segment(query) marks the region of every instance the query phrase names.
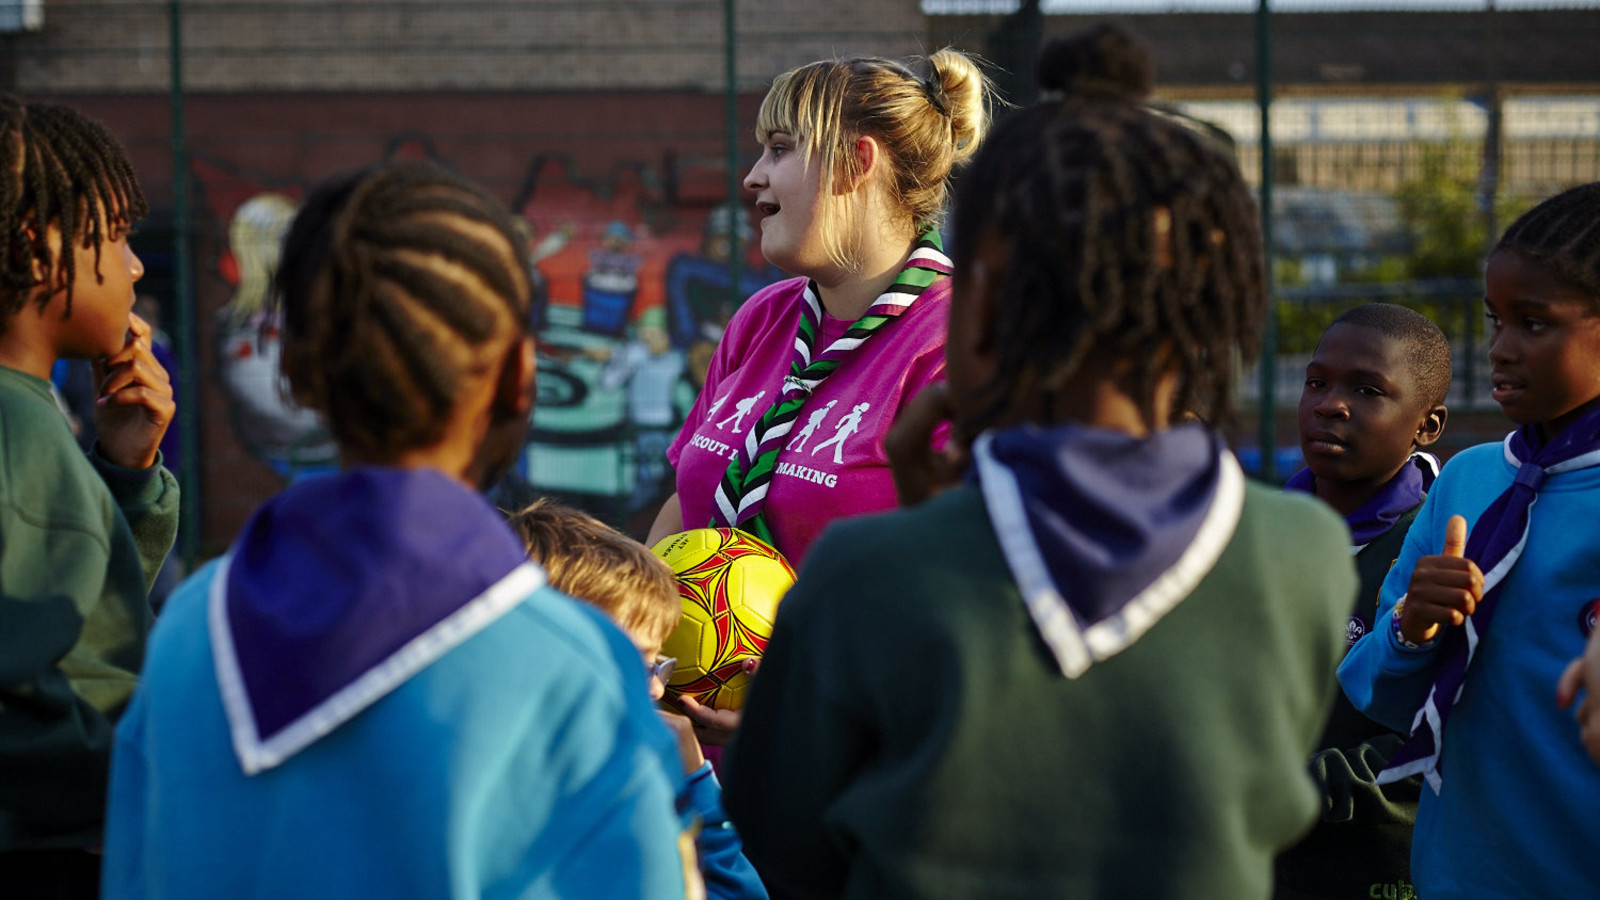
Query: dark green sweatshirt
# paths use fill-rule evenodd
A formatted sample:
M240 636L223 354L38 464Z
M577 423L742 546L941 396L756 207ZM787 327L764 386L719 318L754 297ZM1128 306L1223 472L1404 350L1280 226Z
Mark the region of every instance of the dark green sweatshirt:
M910 510L835 522L819 540L779 612L774 633L725 768L725 805L773 897L928 898L1160 898L1164 900L1264 900L1270 895L1273 857L1312 826L1317 792L1304 767L1328 714L1346 618L1358 585L1343 521L1318 501L1250 484L1233 538L1206 578L1135 643L1074 678L1064 677L1024 607L976 487L963 485Z
M1322 791L1320 823L1304 841L1278 859L1276 900L1365 900L1372 897L1407 900L1415 896L1410 883L1410 847L1421 782L1420 776L1379 788L1374 780L1404 738L1364 716L1340 692L1310 768ZM1389 623L1375 621L1379 592L1421 504L1401 517L1387 532L1367 544L1355 557L1361 581L1360 593L1350 618L1349 642Z
M125 470L79 450L46 381L0 366L0 851L53 847L84 847L98 844L105 802L113 724L134 689L151 620L147 589L172 545L178 525L178 491L174 478L159 465L145 471Z

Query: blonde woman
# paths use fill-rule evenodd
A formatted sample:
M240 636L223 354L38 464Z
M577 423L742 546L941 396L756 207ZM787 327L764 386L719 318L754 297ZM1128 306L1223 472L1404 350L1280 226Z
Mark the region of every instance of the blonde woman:
M812 62L777 77L761 106L755 131L763 153L744 180L760 220L762 252L770 263L796 276L758 291L733 316L714 353L702 391L666 456L676 472L676 487L651 528L649 542L690 527L738 527L766 540L798 567L822 529L835 518L891 509L896 494L883 440L898 410L924 387L942 378L951 267L936 229L953 168L974 154L988 126L990 84L970 58L947 48L909 64L873 57ZM687 698L680 702L705 743L723 744L739 723L736 711L712 711ZM834 437L827 453L787 448L797 424Z
M950 267L936 230L952 169L975 152L988 124L989 85L971 58L948 48L908 64L877 57L813 62L777 77L761 107L755 131L763 153L743 182L756 201L763 254L772 264L796 276L755 293L736 313L717 347L703 389L667 456L676 471L677 492L666 502L651 531L651 541L687 528L736 526L765 539L798 566L823 527L837 517L890 509L896 500L882 438L900 407L925 386L942 377ZM833 454L786 450L796 421L839 436ZM826 422L810 423L817 411L832 406ZM752 415L731 416L749 405Z

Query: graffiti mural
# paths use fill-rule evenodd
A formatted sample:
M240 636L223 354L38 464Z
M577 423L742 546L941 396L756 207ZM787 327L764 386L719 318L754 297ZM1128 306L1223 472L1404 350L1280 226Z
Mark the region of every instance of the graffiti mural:
M250 197L234 211L228 229L228 249L219 266L223 276L234 283L234 294L215 322L219 383L227 399L232 424L244 446L281 476L290 479L306 473L331 469L336 463L336 449L316 414L293 403L279 368L281 316L267 303L271 280L277 267L282 243L298 204L284 194L265 192Z
M782 275L751 252L754 236L745 207L723 204L707 210L672 206L637 168L624 168L602 188L573 177L559 160L537 166L515 210L528 222L539 294L534 313L540 348L539 398L527 446L516 474L529 495L553 495L641 534L673 486L665 452L696 395L721 332L742 299ZM742 249L737 286L729 260L734 246Z
M665 453L703 381L714 347L733 312L745 297L782 276L756 253L748 208L724 203L675 203L660 186L662 179L643 165L618 166L607 178L584 178L562 157L533 159L513 207L529 246L534 294L530 323L538 339L539 392L525 452L493 498L508 507L538 496L554 496L640 535L673 487ZM305 185L272 185L198 162L195 171L213 216L226 226L227 246L216 261L216 271L234 290L213 324L218 381L226 397L233 433L251 454L287 480L334 466L334 447L316 416L292 404L278 372L278 319L265 300L279 246ZM390 155L432 155L411 143ZM730 262L737 247L737 276Z

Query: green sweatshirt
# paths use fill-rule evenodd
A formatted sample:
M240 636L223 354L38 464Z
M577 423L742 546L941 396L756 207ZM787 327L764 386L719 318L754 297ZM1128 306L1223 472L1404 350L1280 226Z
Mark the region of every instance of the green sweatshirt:
M1381 787L1374 780L1405 738L1361 714L1340 691L1317 751L1311 758L1311 773L1322 789L1321 818L1311 834L1277 860L1276 900L1363 900L1374 897L1408 900L1414 896L1409 867L1411 838L1421 787L1421 775ZM1398 555L1420 504L1401 517L1388 531L1368 543L1356 556L1361 588L1350 618L1348 644L1374 629L1388 627L1387 621L1376 621L1379 591Z
M54 847L87 847L98 843L105 802L113 726L134 688L152 618L147 591L175 538L178 514L177 481L158 464L145 472L123 469L80 451L44 380L0 366L0 851Z
M958 487L910 510L837 522L818 541L780 614L726 766L725 805L773 897L934 898L1128 898L1264 900L1271 890L1273 856L1312 826L1318 801L1305 764L1326 719L1356 582L1343 521L1319 502L1250 484L1234 539L1198 587L1133 645L1072 679L1064 678L1024 608L976 487Z

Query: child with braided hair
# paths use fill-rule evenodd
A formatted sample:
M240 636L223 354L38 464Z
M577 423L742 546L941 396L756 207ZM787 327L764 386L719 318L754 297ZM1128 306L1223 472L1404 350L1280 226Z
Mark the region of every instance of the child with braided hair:
M282 366L297 402L323 413L340 448L342 471L295 484L260 507L226 555L198 572L171 597L151 638L145 678L117 732L106 839L105 892L111 898L329 897L448 898L518 896L683 898L699 889L690 840L673 804L684 780L674 740L655 714L633 643L598 611L558 593L480 492L503 474L522 446L535 393L526 250L505 210L476 187L430 164L395 162L331 180L312 192L289 229L274 286L284 314Z
M146 594L173 543L178 520L178 488L157 450L174 413L170 378L151 351L151 326L131 312L143 265L128 243L131 226L146 213L146 203L124 152L105 128L69 108L0 96L0 761L0 885L12 896L94 896L98 889L99 857L90 851L99 844L114 723L134 689L152 616ZM88 359L94 369L96 444L84 456L52 397L49 379L57 359Z
M1421 774L1424 781L1413 834L1411 871L1419 895L1430 900L1496 897L1590 897L1600 892L1594 861L1600 842L1600 773L1586 753L1580 730L1552 699L1557 684L1568 701L1574 683L1561 677L1570 660L1583 654L1600 610L1600 554L1591 525L1600 491L1600 183L1590 183L1549 197L1510 225L1487 260L1484 302L1492 332L1489 343L1493 397L1517 428L1504 440L1457 453L1438 475L1380 592L1380 625L1353 646L1338 672L1347 696L1368 717L1410 736L1377 779L1380 785Z
M1183 415L1196 407L1224 420L1236 361L1254 352L1268 301L1256 209L1232 159L1209 141L1141 105L1153 79L1149 55L1121 29L1106 25L1047 46L1039 64L1041 87L1057 96L1001 121L957 189L946 389L923 391L901 417L890 444L905 510L833 524L818 542L784 602L725 767L725 804L773 897L1167 898L1268 897L1273 856L1311 826L1317 799L1306 765L1332 700L1333 676L1357 582L1343 522L1320 502L1247 482L1217 432ZM929 439L946 418L954 424L950 443L938 453Z

